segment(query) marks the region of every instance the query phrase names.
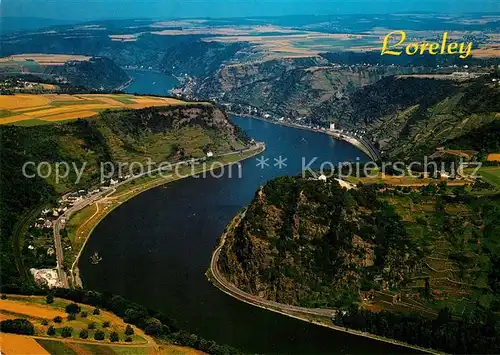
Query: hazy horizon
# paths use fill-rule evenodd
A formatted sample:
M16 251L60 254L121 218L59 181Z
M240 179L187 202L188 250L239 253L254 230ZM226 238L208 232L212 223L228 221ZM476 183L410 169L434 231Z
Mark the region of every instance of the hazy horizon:
M29 17L59 20L84 21L108 19L141 18L236 17L263 16L312 15L357 14L382 14L400 12L434 12L451 14L500 12L500 0L464 1L448 0L420 1L416 0L341 0L320 1L312 0L198 0L171 0L167 2L160 0L144 0L139 2L130 0L0 0L0 16L5 17Z

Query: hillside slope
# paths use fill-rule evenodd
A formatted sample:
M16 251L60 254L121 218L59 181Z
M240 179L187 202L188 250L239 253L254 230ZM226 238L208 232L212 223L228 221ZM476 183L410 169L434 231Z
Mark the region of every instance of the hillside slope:
M344 191L336 181L326 182L296 178L283 177L272 181L259 190L247 210L245 217L233 233L228 234L219 259L220 267L228 280L247 292L277 302L308 307L335 307L348 306L359 298L358 291L378 277L381 284L387 283L396 288L405 278L419 268L417 252L404 229L400 218L388 205L377 200L371 191Z
M1 318L0 323L2 334L0 338L0 346L4 355L31 354L41 355L46 354L58 355L79 354L101 354L158 355L187 354L191 355L214 354L238 354L237 350L202 338L180 329L176 322L163 313L150 310L140 305L127 300L118 295L104 294L93 291L58 289L53 290L49 293L45 290L32 290L36 295L5 294L0 301Z
M292 117L310 116L318 108L330 100L338 100L366 85L371 84L392 73L404 73L411 70L407 68L385 67L343 67L330 65L326 60L319 58L301 58L297 59L279 59L252 63L229 65L223 67L210 77L201 82L196 88L196 96L215 98L232 104L249 105L258 109L263 112Z
M445 184L424 186L417 190L366 185L347 191L334 180L323 181L301 178L282 177L269 182L261 188L245 211L226 229L218 260L218 267L228 282L251 295L281 303L326 310L339 309L332 322L342 328L352 328L451 353L498 353L500 346L498 339L500 300L499 264L500 260L499 230L500 200L498 196L481 196L474 190L470 194L462 187L450 188Z
M73 92L84 89L88 90L104 90L108 91L116 89L127 83L130 79L126 72L111 59L103 57L67 56L56 54L23 54L15 56L3 58L0 64L0 78L17 78L32 81L39 81L60 86L60 90L72 90Z
M0 177L2 183L0 187L1 203L0 214L2 242L2 284L18 282L18 272L12 259L12 236L16 223L20 222L30 210L40 208L46 203L69 191L76 191L100 184L100 164L106 162L115 164L136 162L146 164L148 157L155 164L167 161L172 163L194 157L203 157L207 151L212 150L215 154L240 149L245 145L237 130L222 111L209 104L190 104L185 106L176 106L118 111L103 111L98 119L81 119L69 123L29 127L10 126L6 125L0 127L0 135L2 139ZM37 177L29 179L23 176L23 165L27 162L47 162L55 170L55 162L75 163L79 170L86 164L81 180L76 184L77 174L74 169L57 183L53 174L44 180L36 174L36 164L26 168L26 173Z
M351 130L355 129L366 131L366 136L378 144L386 158L419 159L434 152L436 147L447 145L464 149L474 149L488 143L483 139L472 147L458 142L464 143L468 134L492 124L500 115L500 86L491 80L498 74L492 74L477 79L461 81L420 77L407 77L389 76L342 97L333 97L323 103L312 112L312 121L324 125L333 122L337 127Z
M68 62L61 66L49 66L43 70L47 74L63 77L73 86L99 90L112 90L117 88L124 84L130 79L126 72L113 61L107 58L101 57L95 57L88 61L74 62Z
M486 136L479 140L474 145L464 144L467 136L484 127L494 127L499 117L500 109L500 87L491 82L491 78L485 78L470 82L457 84L452 87L442 83L427 83L419 79L406 90L409 95L420 89L423 95L416 95L418 100L414 101L407 101L389 91L385 91L387 99L399 103L399 107L385 111L379 111L378 116L372 115L367 122L369 134L378 141L388 157L396 157L408 160L433 153L436 148L443 145L462 149L476 149L480 151L488 146L492 147L492 142L487 142ZM409 79L396 79L398 83Z

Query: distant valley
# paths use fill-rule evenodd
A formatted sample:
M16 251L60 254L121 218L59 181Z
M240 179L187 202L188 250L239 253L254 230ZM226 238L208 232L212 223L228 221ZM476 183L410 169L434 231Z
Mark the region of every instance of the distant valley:
M275 351L331 351L308 341L309 334L324 338L314 323L338 330L340 340L347 333L362 335L367 344L349 340L345 352L367 348L381 339L386 353L405 343L415 349L434 349L447 352L498 352L499 267L498 234L500 167L500 17L477 14L443 17L420 13L371 16L293 16L245 19L123 20L94 21L83 24L56 24L27 31L5 31L0 38L0 134L2 138L1 205L0 209L2 285L15 292L31 294L50 283L76 289L74 296L93 299L92 291L80 291L82 281L145 299L148 307L173 307L188 329L257 353L274 341L258 327L233 329L235 316L258 325L284 321L269 310L307 321L298 335L296 322L269 333L291 332L291 338L303 336L306 340L282 339ZM246 175L238 179L188 179L147 195L142 192L181 179L177 176L155 177L117 172L102 180L102 163L111 165L170 161L187 176L208 171L206 161L225 165L255 156L260 159L245 165ZM411 42L439 41L447 30L451 40L473 42L472 56L464 60L455 55L380 56L381 41L389 31L404 27ZM27 168L33 179L18 178L26 163L43 161L54 167L60 160L87 167L80 176L73 170L62 178L36 176L36 164ZM145 328L145 308L102 294L94 297ZM210 352L226 354L236 351L179 330L174 341ZM332 169L296 176L301 168L297 160L308 155L332 160ZM353 160L365 167L375 161L378 166L336 180L327 174L341 174ZM204 274L210 252L214 251L206 276L221 290L237 299L237 303L207 283ZM380 169L386 162L401 161L402 172ZM422 170L425 159L444 164L428 172ZM36 278L40 270L49 270L54 280ZM142 205L122 204L140 194ZM259 314L239 300L267 309ZM484 165L475 176L470 170L477 161ZM465 171L450 171L458 162L465 162ZM263 345L248 338L247 332L259 338ZM214 242L222 232L220 243L214 250ZM113 220L102 221L113 210ZM160 332L172 335L168 326Z

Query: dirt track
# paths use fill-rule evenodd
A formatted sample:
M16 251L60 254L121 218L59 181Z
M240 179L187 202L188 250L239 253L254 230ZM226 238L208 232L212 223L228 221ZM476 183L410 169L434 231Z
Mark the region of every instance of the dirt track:
M21 314L31 317L51 319L57 316L65 317L66 314L64 312L56 310L52 308L41 305L33 305L25 304L21 302L9 300L0 300L0 311L5 311L5 312Z

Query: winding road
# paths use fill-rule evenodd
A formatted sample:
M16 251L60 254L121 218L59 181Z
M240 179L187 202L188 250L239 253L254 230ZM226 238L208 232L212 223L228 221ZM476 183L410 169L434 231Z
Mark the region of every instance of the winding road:
M309 315L332 318L335 314L337 310L329 309L307 308L283 304L261 298L247 293L239 289L234 285L225 279L218 267L218 262L220 254L226 240L226 235L237 227L241 220L245 217L246 209L233 219L230 226L221 238L220 243L213 253L209 269L207 275L213 284L222 291L232 297L251 305L304 321L308 321L314 324L339 331L380 341L420 351L421 353L438 354L442 354L432 349L427 349L369 333L337 326L332 323L329 324L312 319L308 319L305 315Z
M53 226L54 242L56 252L57 270L60 283L62 287L69 288L69 284L67 275L64 269L64 253L62 245L60 230L65 227L63 221L68 221L71 215L88 206L95 203L97 204L108 197L107 196L116 191L116 188L140 177L166 170L162 167L156 169L150 170L143 173L135 175L114 185L112 191L111 189L107 189L83 199L84 200L78 202L66 211L55 221ZM233 155L240 155L242 154L257 151L256 155L265 149L265 144L261 142L256 142L255 144L245 149L239 151L224 153L213 157L215 158ZM171 166L172 169L180 165L204 161L207 158L198 158L179 162ZM72 266L72 270L74 269L78 259L77 257ZM83 247L79 252L78 256L82 253Z
M289 312L293 312L331 318L335 315L336 310L330 309L307 308L284 304L279 303L261 298L250 294L238 288L233 284L226 280L226 279L219 270L218 263L220 253L224 245L227 233L234 230L245 216L247 210L245 210L231 222L231 227L223 234L219 245L215 250L212 256L209 270L212 276L215 285L224 292L241 301L269 310L276 311L280 313Z

